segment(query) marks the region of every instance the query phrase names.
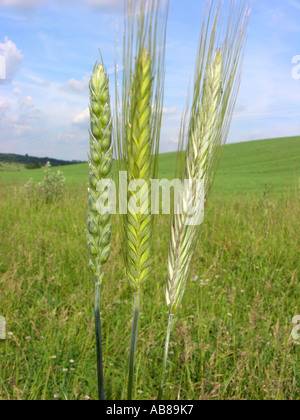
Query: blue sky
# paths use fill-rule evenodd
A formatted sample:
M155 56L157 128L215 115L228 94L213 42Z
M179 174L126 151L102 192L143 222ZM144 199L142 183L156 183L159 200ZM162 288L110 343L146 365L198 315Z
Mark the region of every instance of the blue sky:
M123 21L123 0L0 0L0 152L25 154L70 159L86 160L88 145L88 82L100 46L106 66L110 70L113 85L114 51L118 26L121 38ZM300 135L300 0L253 0L241 88L229 136L228 143L265 138ZM188 86L193 70L205 0L171 0L167 36L165 97L161 144L161 153L176 150L181 116L186 100ZM4 56L6 61L6 80L1 80L1 64ZM224 0L225 5L229 5L229 0Z

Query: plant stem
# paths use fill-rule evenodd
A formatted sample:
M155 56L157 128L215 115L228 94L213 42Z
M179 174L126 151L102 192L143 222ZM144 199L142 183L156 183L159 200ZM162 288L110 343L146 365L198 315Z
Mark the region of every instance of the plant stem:
M165 350L164 357L162 373L161 380L161 384L159 393L158 398L158 400L162 400L163 391L165 378L167 367L167 363L169 351L170 336L172 327L172 323L174 318L174 314L170 313L169 315L167 331L165 346Z
M129 369L128 392L128 400L133 400L134 380L135 357L136 346L137 342L138 329L140 310L140 289L134 295L134 303L133 320L131 338L130 350L129 365Z
M98 396L99 400L105 400L104 391L104 386L103 363L102 347L101 326L100 310L101 290L101 284L98 278L97 280L95 290L95 326L96 336L97 358L97 367L98 389Z

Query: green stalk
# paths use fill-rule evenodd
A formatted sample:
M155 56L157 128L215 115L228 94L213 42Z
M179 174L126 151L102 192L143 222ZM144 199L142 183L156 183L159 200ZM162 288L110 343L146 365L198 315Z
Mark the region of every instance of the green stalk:
M163 392L167 367L167 363L169 351L170 336L174 317L174 314L170 313L169 315L167 331L165 345L165 349L163 365L162 373L161 378L161 384L159 393L158 400L162 400Z
M134 302L133 319L131 337L130 351L129 362L129 368L128 391L128 400L132 400L134 392L134 378L135 358L136 346L137 342L138 330L140 311L140 290L134 294Z
M99 400L105 400L104 391L104 385L103 362L102 344L101 327L101 319L100 315L101 311L100 305L101 299L101 284L98 280L95 287L95 327L96 337L97 359L97 367L98 389L98 396Z

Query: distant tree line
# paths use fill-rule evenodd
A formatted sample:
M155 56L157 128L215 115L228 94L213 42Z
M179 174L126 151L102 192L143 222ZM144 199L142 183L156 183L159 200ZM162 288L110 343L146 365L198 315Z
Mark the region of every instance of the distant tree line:
M35 163L29 163L25 165L26 169L40 169L42 166L40 162L38 161L33 162Z
M47 157L40 158L40 157L29 156L28 154L24 155L12 154L0 153L0 162L15 163L24 164L27 169L35 169L40 168L50 162L52 167L59 166L64 166L73 164L84 163L83 161L76 160L68 161L55 159Z

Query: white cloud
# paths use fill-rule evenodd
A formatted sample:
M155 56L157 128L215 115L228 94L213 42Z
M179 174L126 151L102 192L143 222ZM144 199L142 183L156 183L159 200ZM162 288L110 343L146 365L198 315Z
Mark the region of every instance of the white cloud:
M0 106L0 124L3 120L4 117L5 119L5 125L4 127L1 123L0 126L1 137L3 138L4 142L7 137L8 139L8 134L13 137L19 137L27 133L32 131L33 129L32 127L27 120L26 116L22 116L14 114L10 115L8 114L4 114L4 112L1 116L1 103ZM4 105L7 110L7 106L5 103ZM5 112L5 107L4 110Z
M75 134L70 131L66 131L68 132L60 132L57 137L57 138L59 141L64 140L66 142L67 142L74 139L75 138Z
M16 10L25 11L31 11L33 10L40 5L46 2L44 1L46 0L0 0L0 6L3 7L11 8Z
M79 125L86 125L88 122L90 117L89 113L89 109L88 107L80 113L74 116L73 121L74 124Z
M11 82L11 81L17 72L20 68L23 60L23 56L22 53L12 41L7 38L9 37L5 37L4 42L5 43L0 43L0 54L4 57L6 66L6 79L4 82L6 81Z
M18 124L14 124L14 135L18 137L23 135L27 133L32 131L32 127L30 125Z
M179 138L178 136L174 135L175 136L171 136L165 139L164 142L167 143L171 143L178 144Z
M103 9L108 9L112 11L118 11L123 10L123 4L124 4L123 0L83 0L84 2L90 6Z
M25 97L20 100L19 103L21 107L31 108L35 106L35 103L33 99L30 95L29 95Z
M16 87L13 89L13 94L14 92L17 96L21 95L22 92L21 92L20 88Z
M173 115L177 113L178 111L177 107L174 107L170 108L163 108L163 113L166 115Z
M77 80L73 78L68 81L61 89L72 93L80 93L86 91L87 91L89 84L89 78L88 76L84 76L82 81Z
M50 2L50 0L0 0L0 7L4 7L13 9L18 11L25 12L29 12L34 10L40 6ZM79 3L83 3L94 8L103 9L101 10L119 11L123 10L123 0L77 0ZM64 3L70 5L74 4L74 0L60 0L59 4L60 3Z
M7 101L3 99L0 99L0 113L9 108L10 107L10 103Z

